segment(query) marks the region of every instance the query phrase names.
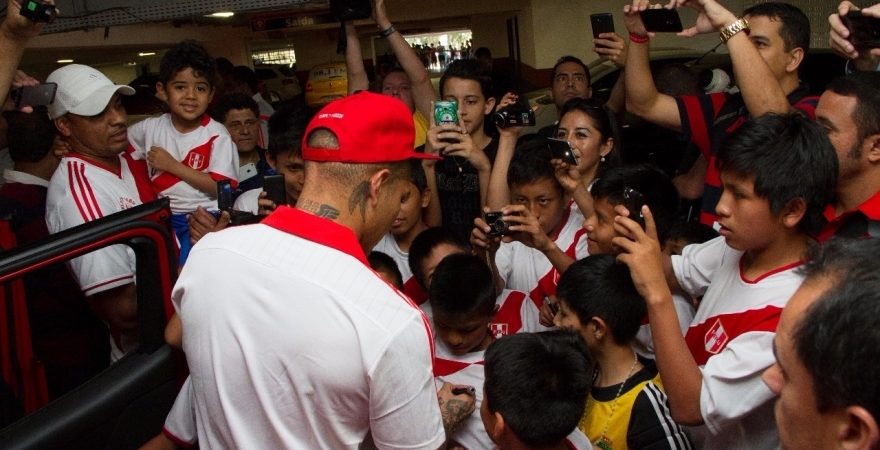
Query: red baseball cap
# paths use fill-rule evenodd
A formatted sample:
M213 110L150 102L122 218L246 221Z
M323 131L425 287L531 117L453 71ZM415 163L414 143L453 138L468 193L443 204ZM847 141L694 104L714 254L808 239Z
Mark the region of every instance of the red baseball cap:
M441 159L438 155L414 151L415 129L411 111L402 101L389 96L363 91L332 102L321 109L307 126L302 145L302 156L304 160L326 162L365 163L397 162L413 158L422 159ZM339 144L339 149L314 148L307 144L311 133L317 129L327 129L335 135Z

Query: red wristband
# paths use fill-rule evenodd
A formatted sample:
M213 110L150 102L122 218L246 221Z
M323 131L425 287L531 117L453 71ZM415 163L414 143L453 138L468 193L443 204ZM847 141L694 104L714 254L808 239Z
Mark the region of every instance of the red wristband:
M649 42L650 39L648 35L642 35L634 33L631 32L629 36L631 41L635 43L642 44Z

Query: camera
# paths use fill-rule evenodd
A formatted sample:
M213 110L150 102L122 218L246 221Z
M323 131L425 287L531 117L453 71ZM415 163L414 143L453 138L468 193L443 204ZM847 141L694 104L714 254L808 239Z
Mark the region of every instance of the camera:
M492 116L493 122L497 127L502 129L513 126L533 126L536 124L534 112L524 97L521 97L517 103L511 104L496 111Z
M370 18L372 14L372 6L370 0L330 0L330 9L333 16L340 21L350 21Z
M507 223L502 220L503 214L502 212L488 212L485 216L486 222L490 228L489 232L489 236L503 236L508 235L510 231Z
M56 18L57 11L54 5L47 4L38 0L26 0L21 3L20 14L33 22L39 22L50 23Z

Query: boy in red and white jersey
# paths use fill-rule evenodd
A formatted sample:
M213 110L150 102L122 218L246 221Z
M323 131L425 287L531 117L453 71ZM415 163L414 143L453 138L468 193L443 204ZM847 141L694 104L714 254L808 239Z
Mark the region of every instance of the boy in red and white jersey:
M685 247L681 256L673 255L670 260L662 257L651 210L643 206L647 232L627 217L615 217L616 229L623 235L612 240L623 251L617 259L629 265L635 284L646 301L654 340L656 360L662 379L675 381L666 385L670 408L676 423L705 426L693 431L696 440L705 439L704 448L770 449L778 447L778 434L773 415L773 394L761 379L762 372L774 363L773 341L782 308L804 279L797 269L812 241L810 235L822 227L822 211L836 183L837 157L822 128L799 114L762 116L744 124L722 145L717 161L724 190L716 207L721 227L719 239ZM669 289L683 288L688 294L704 296L686 336L682 338ZM629 214L625 207L617 206L619 214Z
M187 216L199 207L213 211L217 210L217 181L230 180L235 188L239 164L237 149L224 125L212 119L205 113L213 97L216 68L214 61L203 47L194 41L183 41L168 51L161 61L157 91L163 95L170 112L135 124L128 131L134 159L145 159L150 167L150 177L156 192L171 199L172 222L180 244L180 263L185 262L191 246Z

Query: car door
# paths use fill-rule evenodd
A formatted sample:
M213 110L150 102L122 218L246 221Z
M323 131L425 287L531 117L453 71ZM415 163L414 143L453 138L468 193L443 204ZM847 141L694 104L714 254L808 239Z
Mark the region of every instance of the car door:
M129 246L135 253L138 302L139 347L83 384L8 426L0 430L0 448L108 448L117 449L136 448L159 432L176 395L180 355L175 355L164 341L164 326L171 309L169 296L177 275L176 248L170 229L170 212L167 198L121 212L50 236L46 241L0 253L0 284L13 283L24 275L47 265L70 259L109 245L122 244Z

